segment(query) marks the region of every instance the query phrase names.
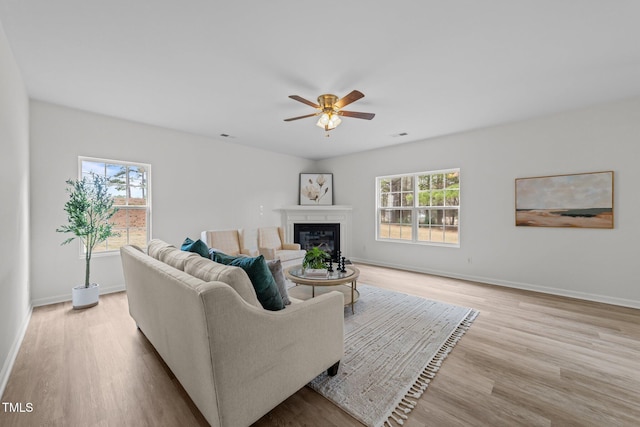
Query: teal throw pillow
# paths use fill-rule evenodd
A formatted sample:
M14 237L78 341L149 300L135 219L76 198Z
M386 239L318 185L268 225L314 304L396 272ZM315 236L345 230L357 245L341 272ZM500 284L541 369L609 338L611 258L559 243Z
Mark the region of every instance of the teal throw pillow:
M209 249L203 241L199 239L195 241L187 237L181 246L181 250L186 251L197 253L203 257L209 258Z
M245 270L256 292L258 300L265 309L273 311L277 311L283 309L284 305L273 276L265 260L263 255L256 257L235 257L219 252L212 252L211 259L216 262L227 265L237 266Z

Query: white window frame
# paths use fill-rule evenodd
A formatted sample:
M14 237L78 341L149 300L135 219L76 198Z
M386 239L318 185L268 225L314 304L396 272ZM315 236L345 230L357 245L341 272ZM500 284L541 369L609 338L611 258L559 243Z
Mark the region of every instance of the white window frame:
M460 219L461 201L461 179L460 168L452 168L447 169L390 175L376 177L375 183L376 187L375 216L375 237L376 241L436 246L459 248L461 239L461 223ZM459 183L458 206L419 206L419 191L418 176L444 174L458 172ZM453 243L423 240L419 240L419 212L426 210L457 210L457 225L458 237L457 242ZM413 177L413 201L412 206L401 206L395 207L381 206L381 193L380 189L382 180L402 178L403 177ZM401 239L385 237L380 237L381 215L381 211L386 209L397 210L411 210L411 239Z
M130 206L113 206L118 208L135 209L146 209L146 224L147 226L145 248L148 241L151 240L152 233L151 220L152 216L151 185L151 165L146 163L92 157L82 156L78 156L78 179L82 179L83 175L83 161L126 166L139 166L145 168L147 177L146 188L147 194L146 196L147 204L143 206L132 205ZM100 251L93 250L92 257L114 256L120 254L119 247L110 250ZM79 251L81 259L85 257L85 248L81 241L79 243ZM126 180L128 181L128 174L126 174ZM127 244L130 242L127 239Z

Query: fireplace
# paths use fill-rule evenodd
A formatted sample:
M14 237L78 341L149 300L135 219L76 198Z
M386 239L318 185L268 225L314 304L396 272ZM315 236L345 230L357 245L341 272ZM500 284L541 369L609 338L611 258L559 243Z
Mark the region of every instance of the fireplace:
M282 221L282 225L285 230L285 240L287 243L300 242L299 233L293 229L300 226L330 225L330 226L338 226L338 230L334 232L333 252L340 250L343 256L349 257L351 253L351 235L352 207L341 205L325 205L321 206L303 205L296 205L292 206L286 206L280 209Z
M330 253L332 259L337 261L337 254L340 250L340 223L295 223L293 233L293 241L300 244L302 249L306 250L316 246L321 246L322 249Z

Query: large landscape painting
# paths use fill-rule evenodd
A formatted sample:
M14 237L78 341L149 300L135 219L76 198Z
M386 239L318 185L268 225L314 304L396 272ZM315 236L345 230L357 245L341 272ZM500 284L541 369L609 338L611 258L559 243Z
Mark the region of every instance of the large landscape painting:
M551 227L608 228L613 228L613 171L526 178L516 179L516 226Z

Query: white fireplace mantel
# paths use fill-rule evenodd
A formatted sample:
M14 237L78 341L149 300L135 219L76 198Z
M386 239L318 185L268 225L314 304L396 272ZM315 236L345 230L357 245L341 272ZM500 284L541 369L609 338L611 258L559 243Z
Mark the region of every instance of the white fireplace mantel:
M282 222L285 233L285 241L293 244L294 224L334 223L340 223L340 244L341 252L348 257L350 253L351 243L351 231L352 207L343 205L323 205L319 206L311 205L296 205L292 206L287 206L277 210L281 213Z

